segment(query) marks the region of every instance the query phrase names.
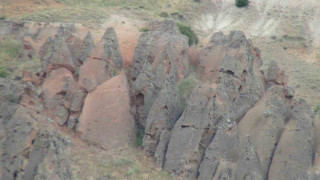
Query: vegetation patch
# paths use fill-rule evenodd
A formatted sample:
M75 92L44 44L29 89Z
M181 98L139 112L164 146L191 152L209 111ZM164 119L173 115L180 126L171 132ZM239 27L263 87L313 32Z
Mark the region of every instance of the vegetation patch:
M0 53L2 54L6 53L5 54L11 58L13 58L17 57L21 46L21 42L19 42L19 41L12 38L7 38L2 40L1 39L0 46Z
M121 159L117 159L113 160L112 164L119 167L123 167L131 165L133 162L133 161L129 159L119 158Z
M127 176L131 177L136 174L140 172L141 170L140 171L140 166L136 165L134 165L128 169L126 175L127 173Z
M187 99L189 98L192 92L196 85L197 85L198 81L194 75L191 75L189 76L185 79L181 80L178 84L178 86L179 92L182 97L182 98Z
M10 98L10 102L15 103L19 103L20 99L20 96L19 96L15 94L10 94L9 97Z
M7 16L0 16L0 20L6 20L7 18Z
M0 66L0 77L2 78L6 78L7 76L7 72L6 68Z
M26 70L34 72L38 70L41 66L41 64L40 59L36 56L35 52L32 52L30 57L22 52L22 42L19 40L13 37L7 37L3 39L0 39L0 77L4 78L8 76L9 75L18 76L22 76L21 71Z
M194 44L198 44L199 40L195 33L192 29L191 26L186 25L179 23L177 23L178 28L179 26L180 33L188 37L188 42L189 46L192 46Z
M159 15L160 17L167 18L169 17L169 14L166 12L161 12Z
M8 69L11 69L16 67L17 65L16 59L17 59L19 52L19 51L21 47L21 43L18 41L12 38L8 38L10 37L3 39L0 40L0 77L2 78L6 78L8 75Z
M149 28L145 27L141 28L138 30L141 32L146 32L150 31Z
M136 137L136 146L141 147L143 144L143 140L145 133L144 129L138 129Z
M239 8L248 6L249 2L249 0L235 0L235 3L238 8L239 6Z

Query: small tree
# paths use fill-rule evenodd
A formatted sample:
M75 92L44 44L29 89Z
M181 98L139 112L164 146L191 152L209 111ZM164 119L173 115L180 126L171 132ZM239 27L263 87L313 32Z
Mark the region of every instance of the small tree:
M248 6L249 2L249 0L235 0L236 6L239 7L244 7Z
M180 33L188 37L188 42L189 46L193 45L194 44L198 44L199 40L195 33L190 26L179 23L177 23L177 25L180 31Z

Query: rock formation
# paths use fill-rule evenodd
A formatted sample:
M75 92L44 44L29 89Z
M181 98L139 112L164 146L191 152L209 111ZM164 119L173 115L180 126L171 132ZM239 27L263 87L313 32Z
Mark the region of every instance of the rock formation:
M23 71L23 81L15 84L8 80L0 78L0 124L0 179L74 179L70 163L69 147L72 142L65 134L74 133L89 145L94 145L106 149L115 149L133 144L137 128L145 132L142 143L145 154L154 158L157 166L181 178L205 180L222 179L248 180L281 179L319 179L319 144L318 139L319 119L313 117L312 112L305 101L295 99L293 89L287 86L287 77L274 61L264 72L260 68L263 62L260 56L260 52L245 36L243 32L233 31L228 35L219 32L212 35L207 45L198 49L189 51L187 36L181 35L174 21L167 20L160 22L150 22L149 31L141 34L132 65L128 70L124 67L116 32L113 28L108 28L100 41L95 44L91 32L80 38L74 25L62 25L56 28L56 32L49 36L41 48L30 48L39 54L42 64L41 71L34 73ZM36 40L40 33L30 33L30 27L26 23L0 22L0 37L11 34L22 40L32 37ZM190 95L182 97L180 82L187 81L190 76L197 78L195 86L190 87ZM9 99L11 90L17 95L19 103ZM189 69L189 60L195 68ZM39 25L39 31L46 29ZM25 43L30 47L34 43Z
M171 173L187 178L210 179L279 179L294 178L308 179L314 153L314 140L312 120L312 113L304 101L294 100L294 90L286 85L287 78L282 70L274 63L264 72L259 69L262 64L259 50L251 45L242 32L234 31L227 36L221 33L217 33L212 36L206 47L201 48L196 58L196 74L202 83L193 90L185 109L178 109L177 114L173 113L178 106L171 106L179 101L179 95L171 96L172 91L162 86L157 86L158 90L146 88L135 89L137 82L135 74L132 74L134 92L139 93L136 99L137 114L136 121L145 123L144 147L147 155L154 156L158 165ZM145 66L141 59L135 58L133 73ZM142 35L135 56L142 55L138 50L147 35L154 33L153 31ZM166 24L166 28L159 27L168 31L175 29ZM138 74L146 73L151 70L147 69ZM153 79L157 79L156 73L152 73ZM288 156L280 155L283 151ZM139 112L147 113L142 116ZM290 174L291 170L296 173ZM162 78L162 74L157 77ZM143 82L147 82L146 77Z

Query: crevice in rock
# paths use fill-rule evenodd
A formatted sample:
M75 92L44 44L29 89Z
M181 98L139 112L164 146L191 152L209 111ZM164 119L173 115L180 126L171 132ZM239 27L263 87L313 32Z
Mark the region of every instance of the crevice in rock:
M269 179L269 174L270 168L272 164L275 152L276 152L279 142L284 131L284 128L280 133L280 135L277 140L275 144L274 143L274 147L270 157L270 159L267 170L266 175L266 179Z
M181 128L189 128L200 129L194 125L183 124L182 123Z
M216 132L216 130L212 129L210 129L210 124L208 128L206 128L206 129L202 136L199 146L200 149L199 150L200 158L199 163L197 169L197 176L198 178L200 174L199 170L200 166L203 161L205 157L205 153L209 147L210 150L209 144L210 145L214 139ZM216 169L213 174L214 177L216 171ZM205 136L208 136L206 139ZM211 131L213 132L210 132Z

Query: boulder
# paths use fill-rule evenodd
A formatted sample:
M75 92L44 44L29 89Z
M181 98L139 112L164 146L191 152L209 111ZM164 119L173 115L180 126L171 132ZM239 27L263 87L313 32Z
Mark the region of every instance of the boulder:
M70 101L74 90L75 84L72 74L70 71L64 68L60 68L56 70L53 70L45 80L43 84L42 89L44 99L44 103L45 107L49 109L53 109L59 105L62 105Z
M85 89L89 92L92 92L96 87L104 82L108 79L107 68L107 64L105 61L91 58L90 58L84 62L79 71L79 81L80 87Z
M125 75L122 72L120 75L112 78L97 87L94 91L90 92L85 100L82 112L79 119L78 129L81 139L88 141L90 143L95 144L103 148L108 149L113 149L121 147L132 143L132 139L134 139L135 133L135 126L133 117L130 113L130 101L128 93L127 82Z

